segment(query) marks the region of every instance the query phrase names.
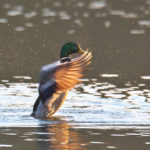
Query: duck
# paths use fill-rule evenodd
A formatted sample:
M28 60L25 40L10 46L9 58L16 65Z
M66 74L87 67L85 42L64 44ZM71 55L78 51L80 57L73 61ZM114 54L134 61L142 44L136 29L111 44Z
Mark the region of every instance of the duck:
M60 60L57 61L53 63L46 65L41 68L40 75L38 91L38 96L33 106L33 109L32 116L36 118L49 118L55 113L56 113L63 104L67 98L68 92L78 84L81 83L81 79L84 77L84 73L88 68L87 66L91 63L92 53L87 50L83 50L79 45L73 42L66 42L62 47L60 51ZM80 53L81 55L77 57L72 59L71 55L76 53Z

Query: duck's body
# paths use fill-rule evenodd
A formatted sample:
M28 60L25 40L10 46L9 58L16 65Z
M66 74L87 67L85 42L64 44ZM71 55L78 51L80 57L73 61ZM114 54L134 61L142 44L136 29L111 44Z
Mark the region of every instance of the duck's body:
M42 67L41 71L40 78L39 95L34 105L32 114L34 117L41 118L48 118L52 115L61 107L65 100L70 89L80 82L79 79L83 76L82 73L87 65L89 64L91 57L91 53L86 52L81 56L77 58L70 60L72 59L68 56L74 52L68 53L66 56L61 50L62 55L63 55L60 60L51 64ZM81 50L78 46L78 51ZM66 43L69 44L71 43Z
M65 100L68 94L68 92L58 92L54 93L52 97L47 100L46 105L43 104L42 100L40 100L38 105L37 106L36 110L34 112L34 117L39 118L49 118L51 116L61 107Z

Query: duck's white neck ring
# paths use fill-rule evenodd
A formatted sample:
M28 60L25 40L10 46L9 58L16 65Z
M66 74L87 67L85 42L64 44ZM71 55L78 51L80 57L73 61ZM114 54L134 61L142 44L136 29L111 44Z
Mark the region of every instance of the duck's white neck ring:
M66 62L70 62L71 60L71 58L69 57L64 57L60 59L61 64L62 63Z

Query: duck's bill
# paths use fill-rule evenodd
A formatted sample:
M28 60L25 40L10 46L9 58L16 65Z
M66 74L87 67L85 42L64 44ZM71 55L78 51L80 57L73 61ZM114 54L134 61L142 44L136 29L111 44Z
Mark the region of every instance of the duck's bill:
M83 54L85 51L84 50L80 48L78 52L81 54Z

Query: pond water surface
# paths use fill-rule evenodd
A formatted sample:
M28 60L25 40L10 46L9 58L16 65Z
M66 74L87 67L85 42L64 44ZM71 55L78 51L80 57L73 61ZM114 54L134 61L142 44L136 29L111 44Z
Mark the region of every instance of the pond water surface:
M46 150L57 149L55 150L63 149L67 150L72 149L83 149L104 150L108 149L129 150L150 150L150 58L150 49L150 0L118 0L114 1L108 0L96 0L92 1L88 0L49 0L38 1L30 0L23 1L17 0L1 0L0 5L0 88L0 149L24 150L28 148L32 150L37 149ZM61 46L67 41L74 41L80 44L83 49L89 48L93 54L93 60L82 84L77 85L74 89L71 90L64 104L58 112L49 120L41 120L31 117L32 109L34 103L38 95L37 91L38 85L39 71L42 65L50 63L59 59L59 54Z

